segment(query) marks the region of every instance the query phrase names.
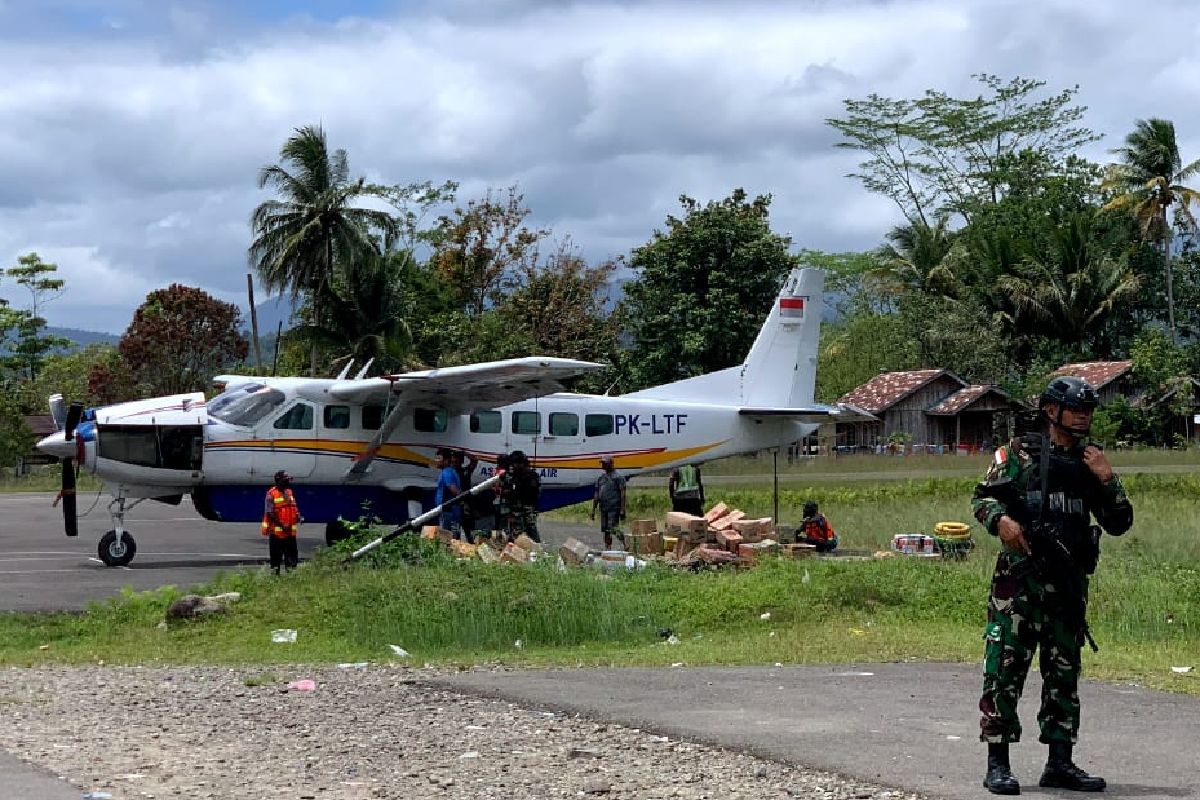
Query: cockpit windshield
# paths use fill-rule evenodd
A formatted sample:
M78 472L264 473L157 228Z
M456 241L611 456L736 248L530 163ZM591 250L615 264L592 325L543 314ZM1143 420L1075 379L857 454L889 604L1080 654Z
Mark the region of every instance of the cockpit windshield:
M283 391L256 383L238 385L224 392L209 402L207 406L209 415L229 424L240 426L252 426L280 407L286 399Z

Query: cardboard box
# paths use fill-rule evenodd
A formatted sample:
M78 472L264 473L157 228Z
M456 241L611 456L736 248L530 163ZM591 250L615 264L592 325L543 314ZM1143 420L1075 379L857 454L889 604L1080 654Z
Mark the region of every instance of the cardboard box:
M674 551L675 555L681 560L687 556L690 552L699 546L700 542L681 534L676 540Z
M800 543L798 544L789 544L784 546L783 550L789 558L801 558L813 556L816 552L816 547L813 545Z
M542 545L525 534L521 534L514 540L514 544L529 553L543 553L544 549Z
M769 518L761 518L759 519L740 519L733 522L732 529L741 534L745 542L755 542L774 537L773 520Z
M421 539L433 540L438 538L438 533L439 527L435 525L427 525L421 528Z
M740 533L733 531L717 531L716 536L717 544L723 549L735 554L739 552L738 548L743 543L744 538Z
M500 556L500 561L506 563L528 563L529 559L529 552L518 546L514 543L509 543L504 549Z
M651 519L649 520L634 520L631 524L631 529L633 534L638 535L657 534L657 522Z
M637 533L627 534L625 538L627 548L633 555L652 554L659 555L663 553L663 537L656 532L643 534Z
M746 516L744 512L736 509L731 511L711 524L712 529L719 531L731 529L735 522L742 519Z
M708 526L707 520L703 517L698 517L682 512L671 512L666 513L666 529L670 532L679 532L704 535Z
M559 554L563 558L564 562L574 564L582 564L586 562L589 552L589 548L583 543L573 538L568 538L564 544L560 547Z
M727 563L737 559L736 555L726 550L720 549L716 547L707 545L701 545L692 555L702 562L710 564Z
M711 523L715 521L728 513L730 510L727 505L722 502L718 502L717 504L710 508L710 510L703 515L707 522Z
M477 554L477 547L462 540L453 540L450 545L451 551L457 556L463 558L474 558Z

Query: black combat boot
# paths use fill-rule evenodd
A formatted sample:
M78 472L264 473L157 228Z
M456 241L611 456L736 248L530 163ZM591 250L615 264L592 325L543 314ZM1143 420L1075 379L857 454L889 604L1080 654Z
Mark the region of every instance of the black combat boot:
M982 785L994 794L1009 795L1020 795L1020 784L1011 771L1009 760L1009 744L988 744L987 773Z
M1073 744L1065 742L1050 742L1049 747L1049 757L1038 786L1047 788L1059 788L1079 791L1098 792L1106 789L1106 783L1103 778L1089 774L1074 764L1072 760Z

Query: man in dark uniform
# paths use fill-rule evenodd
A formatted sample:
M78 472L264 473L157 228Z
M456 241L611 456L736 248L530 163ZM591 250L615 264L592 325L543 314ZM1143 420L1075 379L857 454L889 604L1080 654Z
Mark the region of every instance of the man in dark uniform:
M1092 643L1086 620L1087 585L1099 554L1100 528L1090 525L1092 516L1110 535L1123 535L1133 524L1133 509L1102 448L1085 441L1099 399L1090 385L1076 377L1054 377L1039 400L1039 418L1049 426L1048 434L1027 434L998 449L984 481L976 487L972 503L975 518L1002 541L989 597L980 739L988 744L988 765L984 786L994 794L1019 794L1020 786L1009 765L1009 744L1020 740L1021 728L1016 709L1035 648L1039 650L1043 687L1039 715L1040 741L1049 745L1049 756L1039 786L1084 791L1103 791L1106 781L1082 770L1071 760L1079 725L1078 683L1083 641Z

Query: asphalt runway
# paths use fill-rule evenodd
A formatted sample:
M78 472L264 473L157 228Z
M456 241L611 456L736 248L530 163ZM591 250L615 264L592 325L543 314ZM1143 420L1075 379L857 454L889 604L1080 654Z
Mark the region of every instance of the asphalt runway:
M523 707L564 711L691 741L707 743L783 762L824 770L938 798L993 798L982 786L987 749L978 740L978 701L982 680L980 665L908 663L798 667L550 670L460 673L434 681L466 693L509 700ZM1200 728L1200 699L1148 690L1134 684L1105 684L1083 681L1080 690L1083 713L1076 762L1085 769L1106 778L1109 787L1102 796L1164 800L1200 797L1196 787L1196 733ZM1012 764L1025 796L1080 797L1078 793L1037 787L1047 750L1037 739L1036 711L1042 683L1036 669L1030 674L1020 707L1024 741L1012 746Z
M108 496L103 494L93 510L79 520L80 536L68 539L63 532L61 510L52 507L53 493L0 494L0 611L40 612L84 609L90 601L101 601L120 593L125 586L141 592L170 584L183 588L206 582L220 571L266 567L268 549L257 524L211 522L200 517L187 498L177 507L146 500L126 515L126 527L137 543L138 552L128 567L113 568L102 565L96 553L100 537L112 527L107 510ZM556 549L567 536L576 536L599 547L597 526L566 523L543 523L540 527L547 546ZM324 541L324 524L300 526L298 542L301 559L307 559ZM95 492L79 497L80 515L89 508Z

